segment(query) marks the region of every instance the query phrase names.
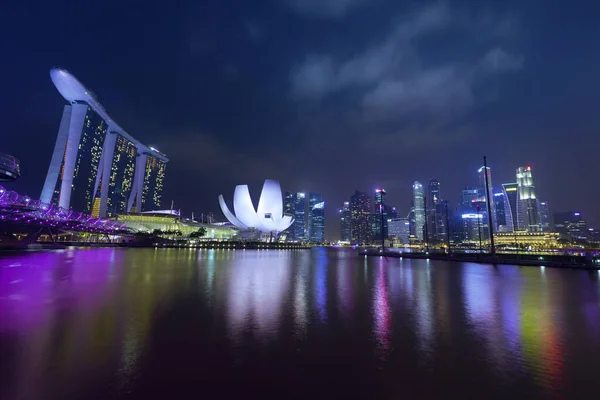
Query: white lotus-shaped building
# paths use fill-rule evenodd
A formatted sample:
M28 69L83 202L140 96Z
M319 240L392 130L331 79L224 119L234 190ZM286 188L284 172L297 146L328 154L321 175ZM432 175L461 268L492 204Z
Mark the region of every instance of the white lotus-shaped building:
M250 196L248 185L240 185L236 186L234 193L233 205L235 216L229 209L225 202L223 195L219 195L219 202L222 212L228 220L242 231L246 231L257 230L264 233L279 233L284 231L291 226L294 221L291 215L283 215L283 202L281 188L279 182L274 180L265 180L257 209L255 209Z

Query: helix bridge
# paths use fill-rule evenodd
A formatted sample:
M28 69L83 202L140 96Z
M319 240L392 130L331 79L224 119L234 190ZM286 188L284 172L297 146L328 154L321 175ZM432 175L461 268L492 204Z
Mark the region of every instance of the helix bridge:
M0 185L0 230L7 232L34 234L33 240L46 231L50 234L63 232L92 233L102 235L115 235L128 233L125 224L107 219L98 218L82 213L47 204L42 202L6 189Z

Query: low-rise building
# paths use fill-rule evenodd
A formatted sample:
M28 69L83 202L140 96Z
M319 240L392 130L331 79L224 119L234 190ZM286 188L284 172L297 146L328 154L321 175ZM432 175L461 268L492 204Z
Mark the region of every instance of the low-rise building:
M151 212L147 213L125 213L116 215L116 220L125 224L126 227L134 231L143 232L152 232L156 230L167 231L181 231L183 236L187 236L201 228L206 229L206 235L200 239L209 240L229 240L238 234L238 230L234 226L227 224L216 224L200 223L190 219L182 218L175 213L165 212Z

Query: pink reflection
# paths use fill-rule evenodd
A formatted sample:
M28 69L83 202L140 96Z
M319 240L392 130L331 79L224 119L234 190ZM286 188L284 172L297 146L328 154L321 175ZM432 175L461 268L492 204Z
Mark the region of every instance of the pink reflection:
M119 257L121 251L113 249L91 249L87 250L46 251L21 253L17 255L0 259L0 329L24 332L34 328L47 321L53 315L52 310L57 307L57 303L78 299L73 305L80 308L97 305L101 299L107 283L113 274L112 263L115 257Z
M387 352L391 347L391 314L386 278L386 267L382 258L380 260L378 269L373 302L373 312L375 325L374 328L374 333L379 347Z

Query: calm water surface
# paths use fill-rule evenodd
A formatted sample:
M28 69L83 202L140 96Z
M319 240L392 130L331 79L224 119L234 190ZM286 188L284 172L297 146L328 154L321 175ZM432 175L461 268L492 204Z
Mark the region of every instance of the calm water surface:
M84 249L76 250L0 254L0 396L7 399L214 398L398 398L600 398L600 285L598 272L485 265L359 257L352 251L316 249L308 251L258 251L159 249Z

